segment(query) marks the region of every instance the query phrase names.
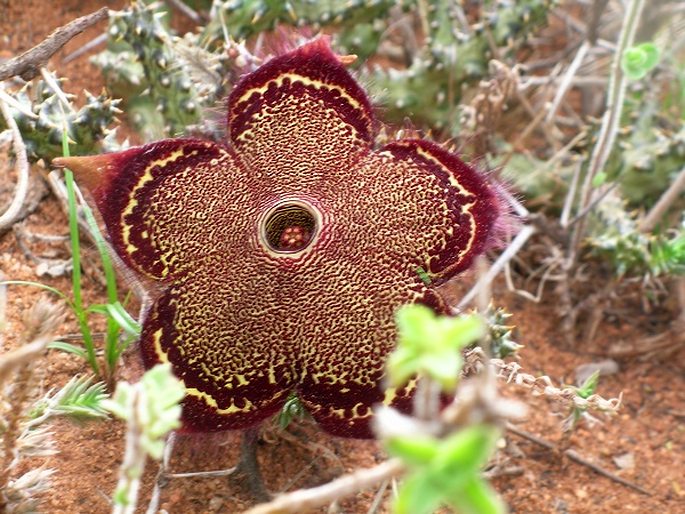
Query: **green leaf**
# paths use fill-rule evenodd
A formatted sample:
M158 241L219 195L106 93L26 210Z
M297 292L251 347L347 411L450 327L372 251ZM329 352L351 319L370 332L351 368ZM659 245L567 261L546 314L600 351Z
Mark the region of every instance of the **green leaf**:
M577 393L581 398L586 399L593 394L594 394L597 388L599 380L600 371L598 370L588 377L580 387L576 389Z
M628 78L632 80L638 80L644 78L658 63L660 56L659 48L653 43L644 43L628 49L624 52L621 61L621 66L623 71Z
M107 304L91 304L86 310L87 313L91 313L100 314L105 316L109 315L108 314Z
M445 337L451 348L459 350L477 341L485 335L487 328L481 317L475 314L463 315L456 317L444 317L442 318Z
M404 384L413 376L419 374L430 377L439 382L445 391L453 390L459 378L462 361L459 351L464 347L483 337L486 331L486 325L479 315L464 315L456 317L442 316L438 317L431 309L423 305L417 304L404 306L398 310L396 318L398 330L398 347L389 357L386 363L390 384L396 387Z
M487 461L497 440L498 432L496 428L485 425L475 425L463 429L456 433L451 435L441 444L439 454L432 467L440 476L436 478L448 488L459 486L465 475L478 473L480 469Z
M452 391L456 387L463 361L458 351L446 352L437 353L437 352L423 356L420 360L420 367L419 372L424 375L428 376L440 384L444 391Z
M140 324L130 315L119 301L114 302L116 303L110 303L106 305L107 312L126 333L132 336L139 336L141 331Z
M391 387L397 387L405 385L412 376L416 375L418 368L418 356L416 352L411 349L403 347L398 347L391 353L386 362L386 366L388 371L388 380Z
M442 501L443 495L441 490L437 488L431 482L430 477L423 473L417 473L406 478L400 488L393 510L395 514L431 514L436 510Z
M464 485L460 490L454 491L448 496L448 504L461 514L504 514L506 511L506 506L489 484L478 476L472 476Z
M425 269L420 266L416 268L416 272L419 277L426 286L430 286L432 281L429 274L425 271Z
M607 173L603 172L598 172L595 176L592 181L592 186L596 188L602 185L606 182L608 177Z
M291 423L293 419L298 419L302 418L306 415L306 411L298 397L295 393L290 393L290 394L284 405L278 415L277 419L279 427L283 430Z
M85 349L66 342L60 341L56 341L48 344L47 347L49 349L54 349L59 350L76 355L83 359L87 359L88 355Z
M419 347L425 344L425 342L431 340L434 332L435 316L434 312L428 307L420 304L404 305L398 311L396 315L396 321L398 329L398 334L399 344L411 347Z
M47 285L40 283L31 281L15 280L8 280L6 281L0 281L0 286L13 285L21 285L35 287L40 288L55 294L67 302L67 303L73 311L73 306L69 300L66 295L57 289Z
M59 403L55 406L55 410L69 416L79 418L106 417L106 410L103 405L103 401L108 397L104 384L100 382L92 384L92 377L74 377L67 383L59 394L60 398Z
M417 435L410 437L393 437L384 442L389 453L401 458L406 463L411 466L428 465L437 456L439 449L438 443L433 437Z

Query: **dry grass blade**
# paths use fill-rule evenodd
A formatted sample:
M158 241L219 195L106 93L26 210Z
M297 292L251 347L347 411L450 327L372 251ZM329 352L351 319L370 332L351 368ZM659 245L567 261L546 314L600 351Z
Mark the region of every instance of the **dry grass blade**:
M0 385L4 382L9 374L14 370L29 363L44 351L47 344L52 341L56 330L62 321L63 313L62 308L45 300L40 300L26 315L24 321L26 329L24 338L28 343L15 350L4 355L0 361Z

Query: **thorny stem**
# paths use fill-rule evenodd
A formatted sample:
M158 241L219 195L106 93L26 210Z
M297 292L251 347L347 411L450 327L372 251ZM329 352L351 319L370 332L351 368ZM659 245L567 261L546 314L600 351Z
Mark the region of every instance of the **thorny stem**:
M627 84L627 80L621 68L621 61L624 53L632 45L644 5L644 0L631 0L628 5L612 65L607 95L606 111L603 118L597 142L593 149L587 173L582 187L579 205L579 212L583 211L591 201L593 180L599 171L603 169L614 145L620 121ZM585 222L581 219L574 229L568 256L571 266L575 261L578 246L584 234Z

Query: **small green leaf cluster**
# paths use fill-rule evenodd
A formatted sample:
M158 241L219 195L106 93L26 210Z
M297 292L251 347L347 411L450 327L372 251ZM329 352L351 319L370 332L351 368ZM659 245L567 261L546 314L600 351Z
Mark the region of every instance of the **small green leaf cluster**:
M499 430L489 425L476 425L465 428L442 439L427 436L390 438L385 445L391 454L401 458L409 467L411 471L403 483L394 507L396 514L428 514L433 512L441 505L446 504L462 514L495 514L505 512L504 504L487 482L480 477L480 470L484 466L495 447L499 434Z
M429 514L442 505L448 505L461 513L494 514L505 512L505 505L479 473L494 449L500 431L495 425L481 424L468 426L458 429L446 423L438 432L447 434L438 438L434 431L425 429L432 423L444 423L440 417L425 425L426 420L407 420L411 435L390 431L386 432L384 441L389 453L402 459L410 471L402 484L393 510L398 514ZM441 393L434 389L435 394L442 394L454 390L460 378L463 362L460 350L487 335L487 327L481 316L474 314L455 317L438 316L428 307L421 305L406 305L397 312L398 346L386 361L390 385L402 386L418 374L418 387L422 388L423 380L440 385ZM496 320L502 321L506 318L501 315ZM379 432L383 435L384 429L379 425Z
M301 419L307 415L307 412L298 397L296 393L291 393L277 416L277 423L280 429L284 429L294 420Z
M660 52L657 46L651 42L647 42L627 49L622 56L621 63L622 70L630 80L639 80L643 78L658 64L660 56Z
M107 416L107 411L104 407L104 402L108 397L105 385L101 382L93 383L92 377L80 376L75 376L61 389L53 395L49 395L37 403L29 414L29 418L41 422L52 416L62 415L78 421L96 418L103 418Z
M136 424L140 438L138 442L148 455L156 459L160 459L162 455L164 446L164 438L168 432L180 426L181 407L180 402L185 394L185 388L182 382L173 375L170 364L159 364L147 371L139 382L133 385L126 382L119 382L115 394L111 400L104 400L103 407L120 419Z
M589 242L595 251L608 258L619 276L645 274L655 277L685 274L685 217L679 227L663 233L650 234L641 232L631 214L607 202L597 209L602 226L595 228Z
M584 399L587 399L595 393L599 383L600 371L598 370L593 373L578 387L574 387L572 388L578 396ZM563 424L564 432L572 431L576 426L587 410L586 408L582 408L573 403L570 414L565 420Z
M398 345L387 361L389 381L392 386L404 385L412 376L419 375L435 380L446 391L452 391L456 387L463 362L460 350L485 335L486 329L482 319L476 315L454 317L438 316L428 307L421 305L410 305L401 307L396 316L398 332Z
M55 341L49 344L48 348L64 351L75 355L87 361L94 373L105 381L108 387L112 387L117 364L122 353L140 334L141 326L126 310L119 298L114 268L108 247L101 233L91 209L87 204L79 205L72 172L67 169L65 175L72 259L72 293L71 297L56 289L41 283L26 281L5 281L0 284L13 285L26 285L41 288L59 296L66 304L77 320L82 337L82 346L63 341ZM100 256L106 281L107 303L101 304L85 305L83 300L81 274L81 257L79 223L79 209L81 210L93 236ZM107 323L104 350L104 370L101 366L96 355L96 346L89 318L94 314L103 315ZM70 156L68 132L63 128L62 135L62 156Z

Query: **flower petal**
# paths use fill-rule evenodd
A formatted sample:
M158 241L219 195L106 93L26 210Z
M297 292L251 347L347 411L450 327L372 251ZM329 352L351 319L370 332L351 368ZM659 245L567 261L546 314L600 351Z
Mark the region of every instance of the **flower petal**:
M116 253L132 268L154 279L162 279L186 267L194 265L209 254L219 252L227 245L234 242L234 235L239 229L233 221L241 213L241 200L245 199L248 192L241 188L242 181L230 182L241 171L237 159L226 149L211 142L193 139L169 139L115 153L97 156L64 158L57 160L57 164L73 169L78 183L90 189L102 216ZM232 226L232 230L220 231L221 226Z
M492 242L495 223L502 214L500 195L484 174L463 162L458 156L429 141L409 139L388 144L361 165L370 171L360 174L366 177L380 168L384 176L377 180L383 187L374 187L371 181L373 199L376 205L392 205L394 212L384 212L388 222L397 227L394 235L383 234L379 244L385 244L389 251L403 256L401 261L406 267L408 258L426 272L433 285L439 285L470 266L476 256L482 254Z
M360 154L369 150L373 139L373 116L367 96L330 48L327 38L321 37L293 51L272 59L255 71L243 78L230 95L228 121L230 140L246 164L267 181L274 177L282 179L289 175L296 179L308 174L343 173Z
M156 301L145 317L141 339L141 348L145 365L147 369L158 363L171 362L175 374L185 385L187 391L182 418L184 431L214 431L249 427L277 413L295 386L295 373L291 347L287 339L281 339L272 332L273 317L260 315L250 304L250 298L238 296L230 281L247 280L247 275L221 276L220 272L231 268L231 263L217 261L208 267L200 266L195 272L176 277L172 285ZM261 302L255 301L257 308L262 307Z

